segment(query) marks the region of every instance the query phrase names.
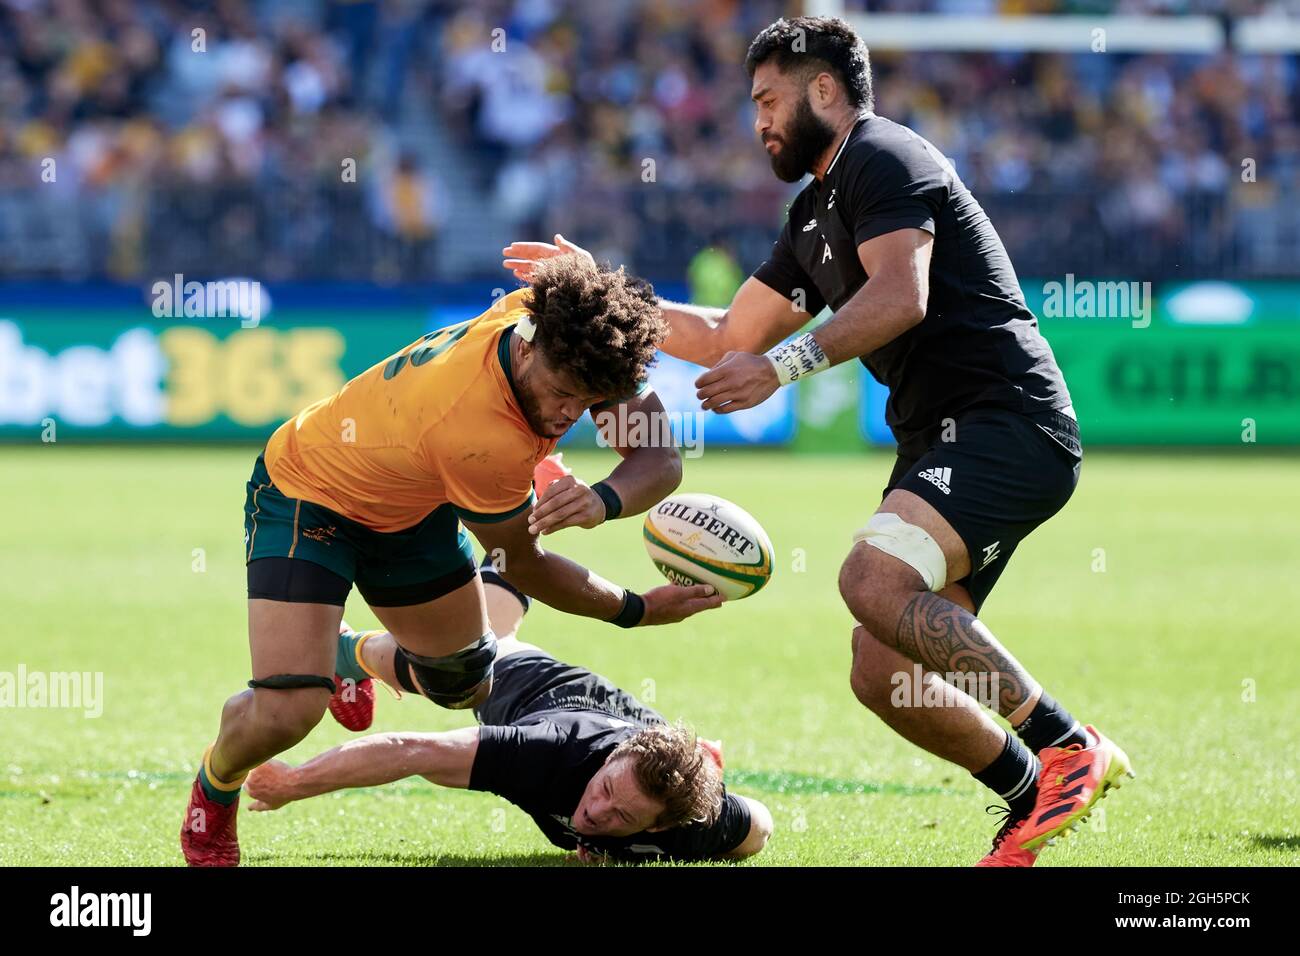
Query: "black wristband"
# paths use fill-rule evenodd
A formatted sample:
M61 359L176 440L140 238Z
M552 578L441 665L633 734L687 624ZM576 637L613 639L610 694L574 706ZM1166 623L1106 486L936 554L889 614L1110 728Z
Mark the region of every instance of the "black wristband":
M634 627L640 624L645 612L645 603L643 598L638 594L626 588L622 608L614 618L610 619L610 623L626 628Z
M599 481L590 486L592 490L596 492L603 502L606 510L606 520L618 518L622 511L622 503L616 491L604 481Z

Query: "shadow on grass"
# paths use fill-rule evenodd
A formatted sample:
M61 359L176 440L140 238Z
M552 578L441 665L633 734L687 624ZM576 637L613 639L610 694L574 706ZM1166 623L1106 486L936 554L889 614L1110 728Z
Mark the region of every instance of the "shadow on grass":
M333 865L421 867L550 867L583 866L573 854L539 852L493 856L456 853L439 854L387 852L365 852L347 853L329 851L318 853L257 853L245 855L246 862L258 865L278 865L293 860L292 865Z
M1290 835L1285 836L1262 834L1252 836L1252 841L1256 846L1266 849L1275 849L1293 851L1300 851L1300 836Z

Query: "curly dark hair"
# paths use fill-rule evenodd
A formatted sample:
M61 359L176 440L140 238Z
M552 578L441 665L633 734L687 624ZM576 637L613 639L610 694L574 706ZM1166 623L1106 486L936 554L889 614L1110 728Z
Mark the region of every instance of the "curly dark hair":
M759 33L750 44L744 65L751 80L757 68L769 60L773 60L782 73L797 71L799 76L808 80L820 72L831 72L845 88L850 103L859 110L873 110L874 98L868 49L862 39L847 22L839 18L802 16L789 19L778 19Z
M722 774L715 761L700 747L694 734L679 723L675 725L652 725L625 739L610 753L609 761L626 758L632 761L633 773L639 787L649 797L665 805L654 826L674 827L697 821L711 826L720 814L722 801Z
M531 295L526 301L536 327L533 343L551 367L562 371L594 393L616 400L637 392L655 358L656 350L669 333L651 284L626 273L621 266L617 271L576 254L567 254L538 262L531 277Z

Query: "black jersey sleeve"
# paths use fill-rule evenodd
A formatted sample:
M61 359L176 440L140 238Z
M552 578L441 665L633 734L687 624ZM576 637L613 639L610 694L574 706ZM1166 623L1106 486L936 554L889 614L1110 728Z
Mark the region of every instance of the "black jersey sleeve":
M478 747L471 771L468 789L494 793L519 806L526 806L539 801L541 788L551 777L556 761L562 759L566 743L566 734L551 721L542 720L532 723L503 726L487 725L480 726Z
M887 144L874 150L859 149L847 151L843 159L849 164L843 178L845 211L856 244L905 228L916 228L934 234L936 220L948 198L951 179L951 166L945 157L918 136Z
M798 262L793 245L790 219L788 218L769 258L753 273L754 277L791 301L799 301L798 296L802 293L803 311L814 316L820 313L826 304L817 287Z

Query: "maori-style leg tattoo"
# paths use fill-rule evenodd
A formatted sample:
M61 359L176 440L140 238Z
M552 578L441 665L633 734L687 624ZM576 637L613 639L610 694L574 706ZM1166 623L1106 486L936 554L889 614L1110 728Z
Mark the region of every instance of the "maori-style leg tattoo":
M991 675L996 679L998 713L1005 717L1025 702L1035 685L1029 674L982 623L970 612L933 592L920 593L907 604L898 621L894 647L901 653L952 683L954 674Z

